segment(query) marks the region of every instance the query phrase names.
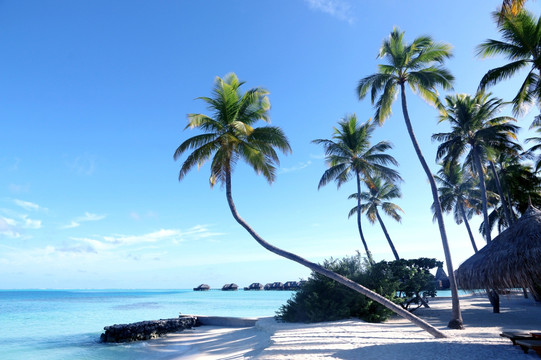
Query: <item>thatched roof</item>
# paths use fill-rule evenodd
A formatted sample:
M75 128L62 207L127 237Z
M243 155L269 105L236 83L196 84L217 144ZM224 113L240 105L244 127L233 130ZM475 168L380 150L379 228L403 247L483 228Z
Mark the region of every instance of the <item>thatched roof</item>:
M463 263L456 271L456 279L459 287L463 289L491 289L498 290L521 287L529 288L535 294L537 290L534 285L541 283L541 212L534 207L530 206L520 219L485 246L478 252Z

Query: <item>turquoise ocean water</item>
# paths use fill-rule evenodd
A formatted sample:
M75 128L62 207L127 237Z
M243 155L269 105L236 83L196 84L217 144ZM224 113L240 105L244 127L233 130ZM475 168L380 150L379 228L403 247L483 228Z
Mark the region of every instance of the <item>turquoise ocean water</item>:
M16 291L0 290L0 359L5 360L41 359L130 360L157 358L157 354L149 351L147 341L125 344L103 344L98 342L104 326L117 324L177 317L179 312L186 314L249 317L274 316L277 309L291 297L292 291L240 291L226 292L215 290L204 292L195 292L191 290L32 290ZM438 296L451 296L449 291L438 292Z
M147 342L124 344L103 344L98 342L104 326L116 324L177 317L180 312L185 314L250 317L274 316L276 310L292 296L290 291L242 291L226 292L214 290L203 292L187 290L34 290L14 291L0 290L0 360L43 359L98 359L102 360L115 359L146 359L150 357Z

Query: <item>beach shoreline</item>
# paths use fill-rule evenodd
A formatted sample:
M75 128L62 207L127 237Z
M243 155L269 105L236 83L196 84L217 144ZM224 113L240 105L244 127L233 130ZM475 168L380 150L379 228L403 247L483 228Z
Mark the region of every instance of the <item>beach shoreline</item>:
M289 359L420 359L447 359L456 358L479 359L539 359L534 350L525 355L520 348L512 345L510 340L498 336L504 330L520 330L524 331L541 330L541 304L517 294L501 296L501 314L494 314L486 296L481 294L460 296L465 330L451 330L446 327L450 316L451 298L436 298L430 301L430 309L421 308L414 312L449 336L445 339L435 339L426 332L400 317L394 317L383 323L369 323L356 319L311 324L279 323L273 317L260 318L254 327L235 328L219 326L203 326L195 329L173 334L149 343L148 350L154 359L261 359L266 360Z

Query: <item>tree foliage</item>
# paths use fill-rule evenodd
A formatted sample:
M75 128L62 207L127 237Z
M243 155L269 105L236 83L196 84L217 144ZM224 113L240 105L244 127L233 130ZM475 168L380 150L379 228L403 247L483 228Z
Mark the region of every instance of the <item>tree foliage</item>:
M409 260L402 259L390 262L384 261L372 264L362 260L360 254L349 257L325 260L323 266L365 286L408 310L421 305L421 298L436 295L434 276L428 271L442 264L436 260L424 258ZM288 322L312 322L331 321L354 317L370 322L381 322L387 320L392 314L388 309L340 284L317 273L313 272L310 277L285 305L281 307L277 313L277 319Z

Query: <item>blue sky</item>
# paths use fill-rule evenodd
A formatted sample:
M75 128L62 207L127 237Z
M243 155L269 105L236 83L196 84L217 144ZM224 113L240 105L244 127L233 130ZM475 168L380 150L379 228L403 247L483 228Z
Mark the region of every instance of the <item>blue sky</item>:
M502 58L482 60L475 56L475 46L487 38L499 38L490 14L501 1L472 2L320 0L258 1L0 1L0 150L0 288L190 288L204 282L216 288L233 281L244 287L252 282L288 281L307 277L308 271L261 248L231 217L222 188L210 189L208 165L191 173L179 184L177 177L180 163L173 160L174 149L195 131L184 130L187 113L207 112L203 103L194 98L209 95L215 78L234 71L248 88L262 86L270 90L272 124L284 128L294 152L282 158L277 181L271 186L241 164L233 177L233 193L239 212L267 241L314 261L353 254L362 248L354 219L348 220L347 214L354 203L346 197L356 189L352 182L337 190L333 183L318 191L317 186L325 167L322 148L310 143L315 138L331 138L333 127L342 116L355 112L360 120L368 120L374 112L369 100L358 101L354 91L358 80L376 71L378 47L395 25L406 31L407 41L424 34L452 44L454 57L446 63L456 78L454 92L473 93L486 70L504 63ZM403 198L396 201L405 211L402 224L385 217L386 225L401 257L433 257L444 260L438 228L432 222L430 189L410 143L398 103L391 118L374 133L374 142L387 139L395 145L391 153L400 162ZM446 131L446 125L437 124L437 112L409 92L410 113L421 147L434 170L435 145L429 140L432 133ZM465 229L448 217L446 223L455 268L473 253ZM365 224L366 240L376 259L392 260L392 254L378 225ZM518 86L518 78L492 88L494 94L509 100ZM528 137L527 129L535 110L517 122L522 128L521 139ZM540 14L540 2L531 1L526 4L533 13ZM478 245L484 244L479 233L475 233ZM477 230L480 219L471 222Z

